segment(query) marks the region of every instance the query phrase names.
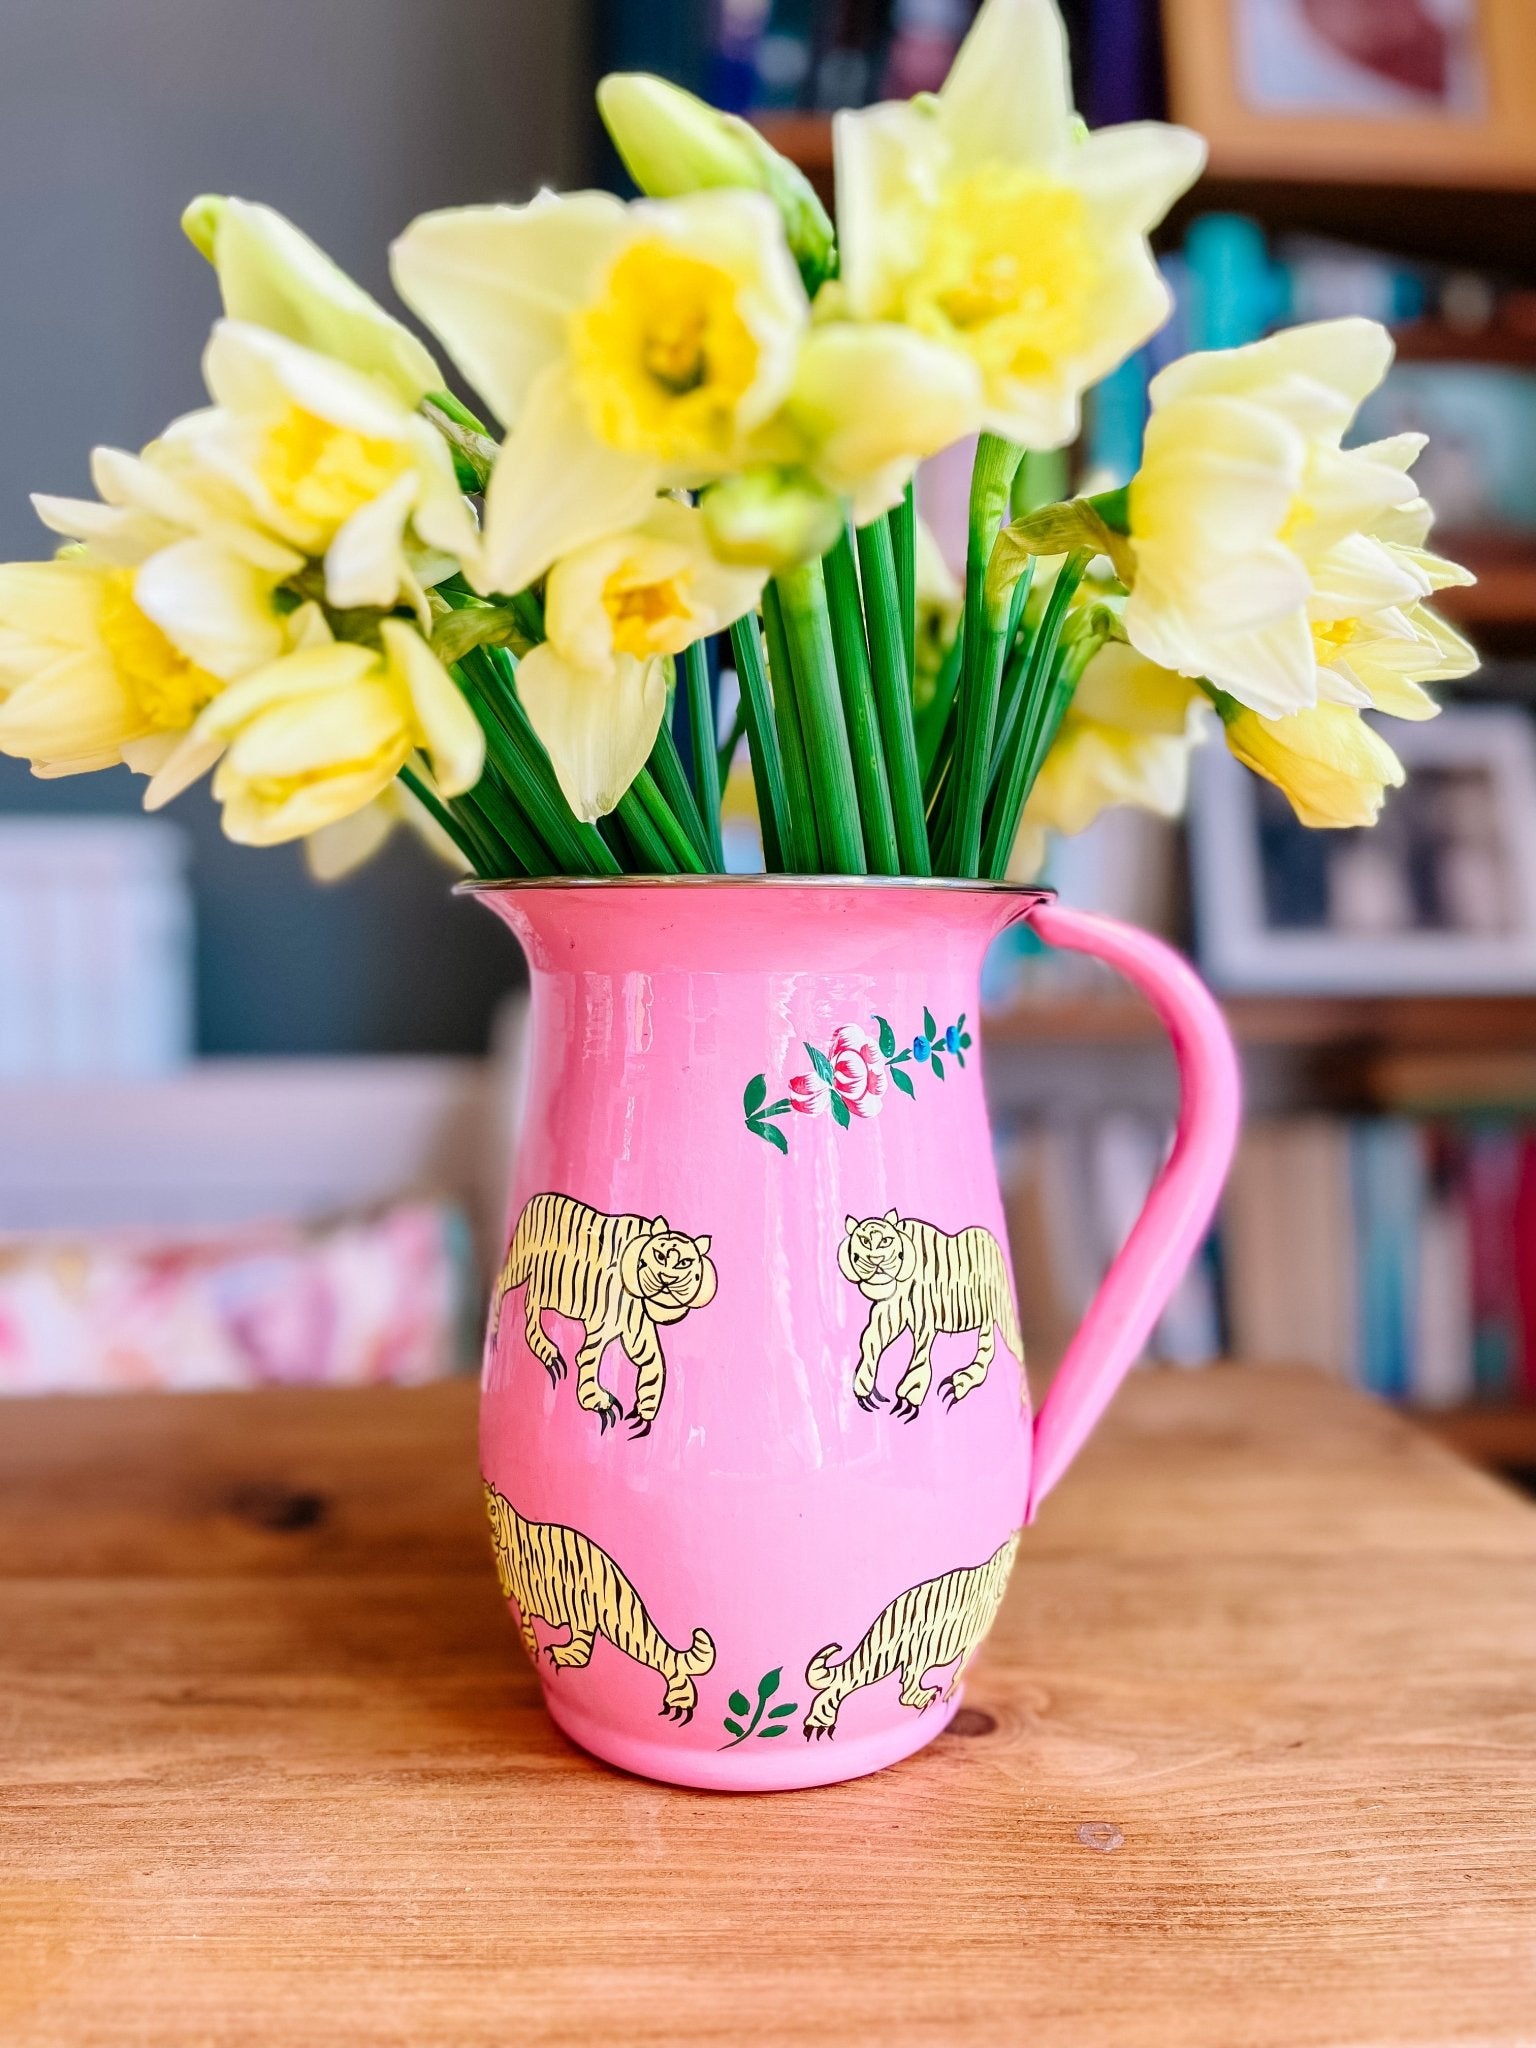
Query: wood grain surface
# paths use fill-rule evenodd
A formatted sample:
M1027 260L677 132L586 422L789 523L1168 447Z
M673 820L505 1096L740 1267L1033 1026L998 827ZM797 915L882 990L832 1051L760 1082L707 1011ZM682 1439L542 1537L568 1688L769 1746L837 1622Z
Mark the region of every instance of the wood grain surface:
M475 1494L471 1388L11 1402L0 1413L0 2035L5 2048L479 2048L495 2044L1101 2048L1307 2048L1536 2042L1536 1510L1381 1410L1299 1371L1230 1369L1138 1374L1033 1531L955 1728L906 1765L847 1787L761 1798L690 1794L631 1780L587 1760L551 1728L494 1586Z

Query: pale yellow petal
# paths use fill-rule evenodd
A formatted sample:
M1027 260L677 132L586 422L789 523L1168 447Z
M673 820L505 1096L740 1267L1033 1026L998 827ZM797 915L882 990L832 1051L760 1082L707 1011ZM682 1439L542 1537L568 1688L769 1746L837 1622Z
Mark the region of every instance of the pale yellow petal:
M311 878L323 884L341 880L373 858L390 836L399 820L399 814L389 802L389 791L354 813L320 827L303 839L306 867Z
M936 199L945 148L935 119L908 104L889 104L834 114L833 127L840 269L836 293L848 314L859 319L877 319L893 313L896 282L909 270L927 233L926 216ZM825 292L818 300L818 310L833 296Z
M1136 122L1095 131L1073 150L1070 162L1070 179L1091 203L1098 232L1145 235L1160 222L1174 202L1193 185L1203 169L1208 151L1203 138L1190 129L1154 122Z
M379 666L378 657L367 648L351 643L333 642L288 653L221 692L203 711L194 729L200 737L231 737L262 712L293 699L317 699L367 684Z
M426 392L442 388L442 373L424 345L337 266L309 237L271 207L231 197L194 201L185 222L191 234L194 220L207 234L192 234L216 268L225 310L234 319L264 327L388 382L408 405L414 406Z
M393 606L399 597L404 569L404 535L418 490L417 478L409 472L351 516L337 532L325 554L326 601L338 609Z
M961 353L897 325L838 322L814 329L803 347L787 414L804 438L809 464L818 478L833 490L851 491L866 477L894 463L912 463L935 453L975 429L983 408L980 376L974 363Z
M537 381L523 417L505 442L486 493L482 577L487 591L521 592L561 557L609 532L637 524L647 513L662 478L655 462L607 446L593 436L563 368L557 365Z
M393 277L402 298L441 339L466 377L508 427L519 418L537 376L565 354L569 315L590 296L629 230L624 204L606 193L584 192L558 198L544 193L526 206L490 206L453 209L419 217L392 246Z
M613 809L649 757L666 707L664 668L660 660L644 663L618 655L610 672L594 673L565 662L548 642L523 657L518 674L519 694L550 759L567 800L577 817L591 823Z
M396 749L357 768L342 770L311 782L299 782L278 801L267 802L248 784L234 777L220 785L229 757L214 778L214 795L222 803L221 828L233 842L255 846L270 846L302 839L374 802L390 785L407 755L403 739Z
M419 633L398 620L384 619L379 628L390 666L404 682L412 705L419 739L431 762L434 781L444 797L453 797L474 786L481 776L484 760L484 734L475 713Z
M117 760L124 742L143 735L149 725L123 685L113 662L105 653L71 652L17 687L0 706L0 753L36 761Z
M945 142L961 163L1018 162L1056 169L1073 145L1072 91L1065 29L1053 0L985 0L956 56L938 99L938 116Z
M213 676L231 681L279 657L286 644L285 624L273 605L270 579L206 539L189 537L157 552L137 572L132 589L136 605L186 657Z
M195 731L178 737L174 746L157 761L148 754L125 748L124 759L138 772L147 772L150 777L144 796L144 808L150 812L161 809L215 766L228 743L222 738L202 736Z

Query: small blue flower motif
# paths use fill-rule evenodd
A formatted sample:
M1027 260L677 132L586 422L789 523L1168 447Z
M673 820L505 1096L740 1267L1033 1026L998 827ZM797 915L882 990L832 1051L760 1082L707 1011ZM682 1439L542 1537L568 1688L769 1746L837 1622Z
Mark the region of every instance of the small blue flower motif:
M960 1044L958 1027L952 1024L944 1032L944 1042L947 1049L952 1055L960 1050Z
M919 1034L914 1040L912 1048L913 1057L920 1063L925 1063L929 1059L932 1048L930 1040Z

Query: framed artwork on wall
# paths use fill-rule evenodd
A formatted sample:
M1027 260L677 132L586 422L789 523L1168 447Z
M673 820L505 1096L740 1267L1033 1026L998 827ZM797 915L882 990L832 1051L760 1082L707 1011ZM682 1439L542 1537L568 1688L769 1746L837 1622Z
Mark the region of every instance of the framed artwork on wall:
M1467 706L1420 724L1393 723L1391 739L1409 774L1405 786L1389 794L1382 818L1370 830L1316 831L1300 825L1283 795L1239 766L1219 743L1196 751L1190 821L1194 907L1199 963L1215 987L1233 992L1334 994L1479 993L1536 991L1536 727L1527 713L1515 708Z
M1463 185L1493 189L1536 188L1536 4L1531 0L1162 0L1171 114L1209 137L1213 172L1222 175Z

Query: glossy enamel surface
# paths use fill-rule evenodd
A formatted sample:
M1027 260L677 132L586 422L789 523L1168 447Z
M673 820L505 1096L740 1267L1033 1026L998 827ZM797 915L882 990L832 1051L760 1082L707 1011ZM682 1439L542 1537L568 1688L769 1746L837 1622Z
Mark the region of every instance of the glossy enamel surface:
M1031 1502L1032 1435L980 1069L977 980L986 945L1012 920L1046 911L1057 942L1112 952L1119 929L1058 910L1041 893L988 887L624 882L601 886L525 885L481 892L526 949L533 977L529 1094L508 1212L509 1256L483 1375L482 1461L501 1535L503 1583L530 1629L550 1712L578 1742L621 1767L686 1784L751 1791L827 1782L879 1768L931 1740L959 1703L958 1669L989 1623ZM1173 980L1182 1056L1209 1086L1182 1143L1187 1164L1176 1208L1144 1229L1134 1285L1099 1323L1052 1426L1050 1455L1059 1470L1138 1348L1208 1216L1231 1141L1211 1004L1181 965L1141 934L1124 935L1120 964L1146 985ZM911 1355L925 1325L933 1356L926 1376Z

